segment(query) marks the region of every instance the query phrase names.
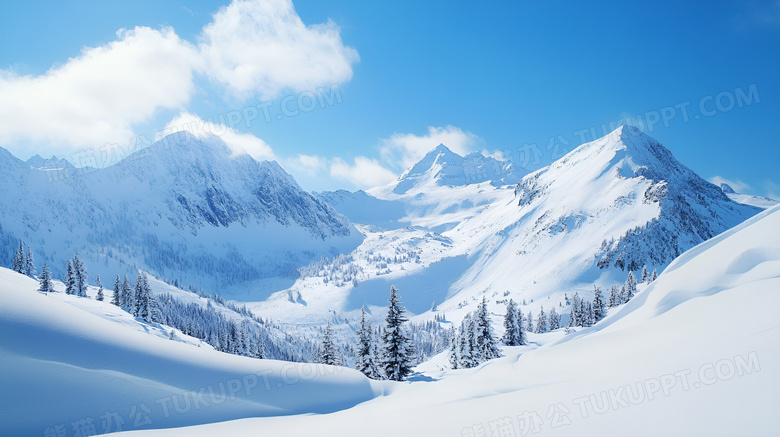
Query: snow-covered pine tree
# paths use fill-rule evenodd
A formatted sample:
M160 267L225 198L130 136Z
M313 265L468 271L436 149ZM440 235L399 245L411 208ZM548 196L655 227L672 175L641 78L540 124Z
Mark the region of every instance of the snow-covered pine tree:
M474 321L473 317L470 317L467 324L466 331L466 346L468 351L468 355L467 367L469 368L477 366L480 362L479 350L478 350L476 337L475 330L476 323Z
M469 347L468 336L469 335L464 328L464 324L462 321L460 332L458 336L458 368L470 368L472 363L471 362L471 351Z
M569 326L582 326L582 302L577 292L572 298L572 309L570 315L570 319L571 321Z
M644 265L642 270L641 277L641 283L648 283L650 278L648 270L646 265Z
M655 268L652 273L651 280L651 282L654 282L657 278L658 276L657 271Z
M400 381L404 380L411 372L411 364L410 360L412 353L408 338L404 334L402 324L408 320L404 315L405 309L400 303L400 299L395 286L391 286L390 296L385 331L383 337L384 351L385 359L383 363L384 373L387 378L391 380Z
M111 303L116 306L121 307L121 291L120 280L119 275L117 275L115 281L114 290L113 288L114 293L113 294Z
M553 306L549 314L549 330L552 331L557 329L560 328L560 317L556 310L554 306Z
M156 323L162 321L161 311L158 305L158 300L152 295L151 291L151 287L149 286L147 277L144 274L144 286L146 291L148 303L148 310L147 308L148 316L144 320L151 323Z
M74 275L74 293L80 297L88 297L86 292L88 281L87 272L84 264L82 260L77 257L79 256L75 254L72 262Z
M156 300L152 298L151 291L146 274L139 272L136 285L136 297L137 307L135 316L140 317L147 322L155 322L158 317L157 316ZM237 349L240 347L240 339L233 339L236 340L234 353L240 354Z
M45 261L43 267L41 274L39 278L39 287L38 291L45 293L53 292L51 280L51 273Z
M30 277L34 277L36 273L36 268L34 262L33 254L31 249L28 245L27 249L27 253L26 257L24 261L24 274Z
M253 353L252 357L259 359L263 359L266 353L265 348L265 342L262 336L257 335L253 344L254 346Z
M98 292L95 300L102 301L104 300L103 286L100 277L99 273L96 279L96 283L99 288L98 287Z
M600 287L594 286L594 293L593 308L594 324L601 320L606 316L606 308L605 303L602 297L602 293Z
M593 308L592 304L588 301L582 300L582 322L581 326L586 327L591 327L594 323L594 317Z
M620 291L619 287L615 284L612 284L611 287L609 301L609 307L615 307L619 305L620 305L621 301Z
M505 345L512 346L516 346L520 345L519 326L517 320L517 309L514 302L511 298L507 304L505 317L504 318L504 325L505 331L502 340Z
M532 313L529 309L527 316L526 317L526 331L533 334L534 330L533 319Z
M147 301L147 297L145 293L143 282L143 274L139 271L136 282L134 294L134 298L135 302L133 316L137 317L141 316L142 312L146 313L148 310Z
M525 329L523 325L523 319L524 319L522 311L518 305L517 316L518 335L519 337L519 345L527 345L526 338Z
M456 369L460 368L459 343L459 339L453 327L450 330L450 344L449 359L450 365L452 369Z
M329 322L324 329L323 336L320 348L319 362L323 364L332 365L337 365L337 361L336 352L333 342L332 335L332 330Z
M134 314L137 312L136 307L136 301L133 289L130 284L127 275L124 276L121 287L121 296L120 301L124 310L130 314Z
M24 244L22 240L20 240L20 244L13 257L12 270L18 273L24 274L25 264L26 264L24 248Z
M490 315L488 311L486 297L483 295L483 299L478 309L477 316L477 344L480 360L485 361L500 357L501 355L496 343L490 319Z
M548 320L546 315L542 306L540 309L540 311L539 315L537 319L536 333L544 333L548 332Z
M629 271L625 285L625 301L627 302L634 297L637 291L637 282L635 277L632 271Z
M66 286L66 294L71 295L75 293L75 276L72 261L68 260L67 262L65 284Z
M375 329L372 334L372 347L373 359L377 366L377 379L386 379L382 365L384 358L382 345L383 331L381 326Z
M356 369L371 379L379 379L379 373L377 368L377 364L374 360L373 341L373 330L366 316L365 306L361 310L361 323L358 332L357 358L355 366Z

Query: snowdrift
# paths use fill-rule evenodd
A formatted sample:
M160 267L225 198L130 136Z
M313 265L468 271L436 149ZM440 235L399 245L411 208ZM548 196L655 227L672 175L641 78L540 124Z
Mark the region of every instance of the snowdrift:
M182 426L247 417L309 413L324 413L344 409L376 396L380 390L358 372L338 367L254 359L230 355L153 335L167 328L159 325L145 325L118 311L107 302L98 302L72 296L48 296L36 292L37 282L6 269L0 269L0 385L3 391L0 401L0 434L9 436L38 435L63 430L69 435L91 435L108 431ZM143 328L129 326L127 319Z

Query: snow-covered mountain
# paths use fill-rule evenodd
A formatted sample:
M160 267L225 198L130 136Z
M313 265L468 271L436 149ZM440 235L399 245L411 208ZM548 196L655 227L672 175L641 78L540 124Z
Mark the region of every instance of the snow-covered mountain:
M245 154L237 154L217 138L201 140L182 132L169 136L107 168L75 170L67 161L45 161L43 166L36 157L25 163L0 149L0 234L3 245L17 245L20 238L33 249L39 268L46 259L56 276L60 276L68 259L78 252L92 274L102 273L104 278L138 267L168 279L174 279L226 295L262 299L263 287L281 288L280 284L291 282L297 268L321 256L350 251L360 243L362 236L349 221L324 202L306 192L275 162L258 162Z
M728 197L736 202L757 207L759 208L766 209L778 204L780 201L770 198L762 196L744 194L738 193L729 185L725 183L721 183L720 186L722 190Z
M439 144L419 161L403 173L398 179L382 189L372 190L376 192L389 191L399 195L407 193L414 188L418 189L426 185L447 186L460 186L470 184L487 182L496 185L504 185L516 183L520 178L528 172L520 168L512 162L484 156L477 151L463 157L453 152L443 144Z
M317 194L324 200L355 223L378 226L384 229L396 229L411 225L439 231L451 228L466 218L475 215L488 204L503 196L506 187L514 184L528 172L512 162L484 156L476 151L464 157L452 151L443 144L439 144L394 181L382 187L376 187L366 192L361 191L350 193L342 190Z
M547 167L527 175L513 188L479 184L453 186L438 184L452 154L439 146L398 180L414 180L415 184L396 195L397 182L368 192L406 205L408 220L417 227L383 231L366 228L367 240L347 259L333 260L295 282L288 292L304 294L308 306L297 305L281 292L255 308L305 317L329 307L350 311L365 303L381 305L391 282L405 285L400 290L412 311L431 318L435 312L444 313L456 321L486 295L493 309L499 313L504 301L510 298L529 304L525 311L538 312L540 306L564 305L564 294L591 295L594 283L602 287L624 281L629 269L636 273L644 267L661 270L682 252L738 224L759 212L759 208L734 202L718 187L704 180L674 158L666 148L634 127L623 126L601 139L584 144Z
M560 301L563 293L577 291L587 294L593 283L604 285L624 280L628 269L636 272L646 265L650 270L663 268L682 252L736 225L759 212L758 208L734 203L717 187L701 178L681 163L661 144L634 127L622 126L603 138L582 145L554 163L523 178L515 189L514 195L494 204L480 215L465 221L445 235L460 241L454 245L470 249L467 253L477 259L449 291L455 301L441 309L455 308L455 304L473 300L483 293L492 296L510 295L520 299L552 299L553 303Z

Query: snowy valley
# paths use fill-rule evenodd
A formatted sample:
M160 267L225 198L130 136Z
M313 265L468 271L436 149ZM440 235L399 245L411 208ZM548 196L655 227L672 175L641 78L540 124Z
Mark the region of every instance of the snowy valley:
M705 181L674 158L669 150L635 127L625 126L579 147L545 168L528 173L495 158L459 155L440 144L391 184L366 191L306 193L278 164L235 155L218 139L201 140L184 133L174 134L110 168L79 172L65 161L33 159L26 163L3 154L2 236L5 268L0 271L0 373L7 394L2 405L3 429L11 435L126 433L130 435L255 435L259 429L271 435L529 435L623 435L646 429L646 435L734 435L750 424L749 435L767 435L772 399L760 389L780 384L778 330L772 314L780 284L780 209L768 199L747 198ZM391 342L399 342L404 361L396 365L388 361ZM387 308L392 286L400 300ZM54 278L44 288L41 268ZM29 388L46 386L46 396Z

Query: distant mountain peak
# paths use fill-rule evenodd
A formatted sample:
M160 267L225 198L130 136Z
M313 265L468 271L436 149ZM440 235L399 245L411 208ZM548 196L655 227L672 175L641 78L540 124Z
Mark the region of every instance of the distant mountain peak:
M724 193L729 194L736 194L735 190L728 184L724 183L722 183L721 182L720 187Z
M443 144L439 144L428 152L416 163L407 169L397 180L390 184L395 194L404 194L413 188L431 185L440 186L461 186L477 183L488 182L498 185L513 184L528 172L517 167L514 163L484 156L478 152L473 152L464 157L453 151Z

